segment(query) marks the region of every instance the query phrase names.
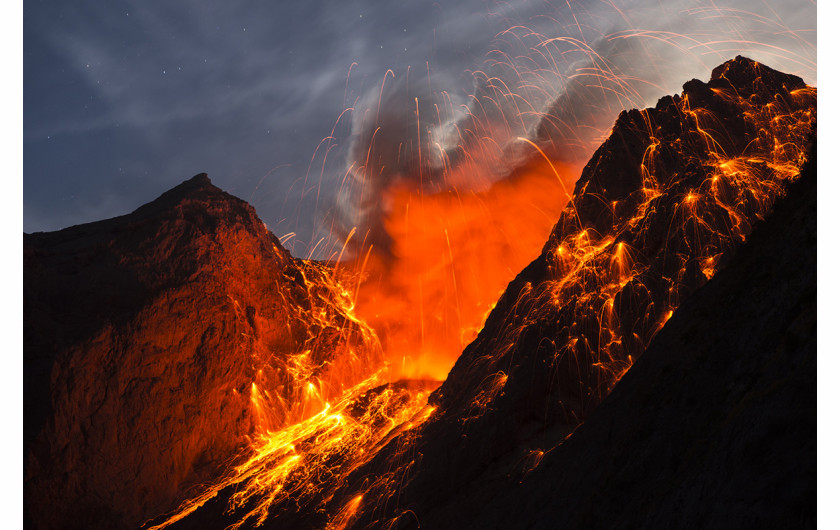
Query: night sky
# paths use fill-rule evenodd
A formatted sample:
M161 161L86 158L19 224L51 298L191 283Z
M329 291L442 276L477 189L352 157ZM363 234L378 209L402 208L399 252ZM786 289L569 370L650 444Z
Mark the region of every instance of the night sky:
M47 231L127 213L199 172L207 172L217 186L250 202L274 234L297 233L286 245L302 256L325 231L322 220L340 199L337 189L369 139L373 115L400 124L381 134L397 146L423 122L423 140L436 138L444 151L453 147L449 131L464 114L475 113L489 77L522 98L496 98L507 102L527 100L537 113L525 113L520 129L507 135L531 136L540 112L568 89L567 81L598 57L626 79L635 97L619 99L603 108L605 119L578 120L583 136L595 138L604 133L621 107L651 105L662 95L677 93L691 76L707 80L712 67L740 53L816 83L816 3L779 1L757 2L607 2L485 1L435 2L420 0L315 2L309 1L88 1L26 0L23 5L23 163L23 231ZM445 119L424 120L445 101L450 111Z

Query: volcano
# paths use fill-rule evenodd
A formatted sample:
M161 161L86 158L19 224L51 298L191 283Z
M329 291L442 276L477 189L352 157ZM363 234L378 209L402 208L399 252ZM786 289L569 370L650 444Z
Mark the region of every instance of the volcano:
M793 526L816 524L816 90L799 79L740 56L714 69L709 81L689 80L680 95L662 97L654 108L622 112L605 142L592 156L539 256L511 280L474 341L463 351L445 381L388 381L378 336L354 313L353 272L340 264L294 259L244 202L217 189L202 173L124 217L24 237L25 501L29 526L36 528L170 527L175 528L507 528Z

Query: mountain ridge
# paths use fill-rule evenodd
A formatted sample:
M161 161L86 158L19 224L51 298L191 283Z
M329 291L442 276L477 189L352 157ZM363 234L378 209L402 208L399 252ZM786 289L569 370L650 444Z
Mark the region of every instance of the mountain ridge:
M147 519L176 507L195 487L219 476L248 450L253 438L303 416L340 391L339 381L362 377L367 362L381 363L381 351L374 334L353 316L350 301L336 289L331 270L322 264L294 259L258 218L252 206L214 187L206 174L199 174L126 215L53 232L24 235L24 443L25 455L24 486L29 524L42 528L139 526ZM326 383L310 398L300 395L302 385L315 374ZM359 356L344 355L349 348Z
M807 179L798 178L810 148L816 158L816 90L797 79L740 56L714 69L709 82L688 81L682 95L662 97L653 108L621 112L606 142L593 154L539 257L511 281L476 339L462 353L443 385L430 396L427 416L395 429L324 497L307 497L304 507L289 501L265 514L266 528L487 527L622 526L621 520L610 518L610 503L597 501L601 479L612 503L627 489L645 513L629 518L635 504L619 504L629 524L690 524L672 508L680 504L631 465L635 455L610 445L615 427L633 448L646 440L634 427L634 415L649 423L652 411L630 405L657 389L700 411L702 400L679 394L679 380L665 386L651 365L689 317L679 316L701 303L688 302L726 281L713 279L743 252L773 253L764 228L762 251L743 244L766 217L788 230L778 243L802 241L789 252L810 252L817 239L807 208L816 192L815 166L806 166ZM28 525L40 528L138 526L170 510L243 457L256 437L318 411L344 387L336 383L361 379L382 361L377 337L351 313L354 305L329 266L292 258L246 203L219 190L201 173L127 215L54 232L24 235L25 491ZM793 328L777 330L801 360L793 389L808 389L811 313L806 295ZM653 438L677 464L675 476L703 480L707 500L710 478L669 448L668 428L681 429L682 441L703 431L678 421L679 409L655 410L672 419ZM744 400L758 389L725 380L723 397L716 405L746 430L738 448L757 443L738 407L761 412L760 401ZM237 522L238 512L226 506L238 483L173 526L188 529ZM790 438L807 462L794 478L799 489L791 496L800 508L811 493L802 478L811 476L808 426ZM785 356L776 355L770 368L745 361L738 370L783 388L776 378ZM752 283L750 304L761 306L760 283L791 271L792 258L766 275L738 272ZM811 402L801 396L770 423L787 424ZM713 440L710 463L726 459L725 437ZM806 259L806 270L783 290L816 281ZM387 384L364 396L368 402L392 390ZM755 511L741 510L738 520L750 525ZM575 476L590 489L575 494ZM737 312L737 300L725 299L728 312ZM644 361L653 345L661 352ZM587 462L599 474L585 475ZM721 376L711 368L703 377Z

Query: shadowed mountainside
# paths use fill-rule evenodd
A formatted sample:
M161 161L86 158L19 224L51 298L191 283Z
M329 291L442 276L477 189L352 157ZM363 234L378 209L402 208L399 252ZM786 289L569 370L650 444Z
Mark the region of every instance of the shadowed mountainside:
M524 462L524 473L510 473L502 461L494 464L495 477L485 481L477 480L439 505L425 505L415 513L424 528L520 528L541 529L574 528L816 528L817 461L816 382L817 358L817 290L816 147L807 166L765 223L761 223L728 265L682 304L652 343L604 401L565 442Z

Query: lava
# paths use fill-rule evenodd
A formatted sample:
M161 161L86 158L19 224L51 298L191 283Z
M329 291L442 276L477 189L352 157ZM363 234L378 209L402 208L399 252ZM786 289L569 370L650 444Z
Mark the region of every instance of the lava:
M384 224L393 239L392 251L395 259L389 264L369 259L358 293L356 310L362 319L376 330L392 369L392 378L430 378L443 380L462 349L477 336L485 319L509 280L532 259L542 245L568 196L564 184L544 162L534 161L520 174L498 182L485 191L465 193L453 188L431 195L403 188L390 190L390 198L400 206L385 217ZM562 177L568 180L573 170L566 169Z
M684 12L695 32L677 33L647 21L664 19L657 6L636 6L633 12L611 2L607 13L638 29L613 31L604 13L568 2L545 13L535 25L509 25L497 35L481 69L471 70L473 90L465 99L437 87L429 62L421 72L388 70L372 90L338 119L352 119L351 140L336 213L326 223L339 248L328 255L349 261L347 266L360 276L355 309L376 331L391 367L391 379L426 376L443 380L462 349L474 339L497 298L514 275L536 257L570 196L570 192L590 153L603 141L615 114L627 108L641 108L667 90L676 72L707 71L716 64L698 52L727 59L730 46L759 45L766 35L790 35L791 49L773 48L774 57L806 70L815 66L807 53L799 54L802 38L780 20L741 9L690 4ZM704 141L713 152L725 154L703 127L714 127L714 114L692 116ZM695 26L724 19L730 27L715 41ZM339 147L336 131L338 120L324 147L320 176L332 147ZM651 141L641 171L656 164L657 144ZM681 215L690 214L691 195ZM653 200L657 185L646 187ZM491 15L508 22L502 11ZM712 260L703 268L708 277Z
M440 411L404 441L431 462L418 468L386 453L357 471L341 495L363 494L370 509L356 516L360 528L384 523L414 527L418 522L417 509L435 510L424 502L463 491L483 473L482 463L510 460L524 463L498 471L519 477L539 466L540 456L561 444L607 395L665 325L685 298L705 283L722 266L798 176L816 127L816 90L794 77L777 72L740 56L713 70L711 82L688 81L682 95L663 97L654 108L621 113L608 140L594 154L538 258L512 281L489 315L479 336L466 347L440 388L429 399ZM390 481L371 484L364 477L386 473ZM390 505L387 500L397 494L407 502ZM496 432L492 442L477 433ZM436 496L429 493L433 488L445 488ZM392 454L400 454L396 443Z
M305 420L323 409L328 402L341 396L347 389L370 377L371 370L381 366L383 359L379 341L373 330L355 315L350 293L336 277L334 269L319 262L304 262L294 278L304 291L309 304L300 307L293 301L295 293L277 289L277 295L284 305L298 312L297 318L308 323L308 332L299 345L299 349L284 356L276 355L256 360L256 377L250 388L250 399L256 416L258 432L268 432Z
M391 264L368 251L347 266L314 267L323 274L342 272L359 290L352 295L338 279L328 284L347 305L342 312L371 323L383 338L386 361L377 371L336 398L328 398L309 364L295 380L303 407L322 407L316 414L276 430L267 430L252 444L252 453L225 478L151 528L162 528L188 517L205 505L222 502L230 527L257 526L282 513L285 523L319 520L329 529L417 518L389 498L410 493L411 477L419 468L414 452L432 455L454 443L440 427L454 421L467 434L491 423L502 427L525 422L520 416L539 414L547 424L568 426L553 443L560 443L605 397L671 317L683 299L710 278L797 176L816 122L816 89L740 56L714 70L709 84L691 80L682 95L662 98L655 108L621 113L608 140L592 156L537 259L526 267L493 305L494 291L505 278L481 264L532 246L533 239L514 244L516 236L551 218L535 205L538 195L509 193L518 185L539 183L546 209L568 197L558 166L542 150L520 175L465 197L448 188L428 195L398 185L388 190L400 210L389 210L383 219L393 237ZM489 243L466 228L487 217L470 217L471 208L500 213L499 239ZM444 382L393 381L405 373L443 375L454 352L471 340ZM518 461L521 474L533 471L551 446L527 446ZM516 206L508 212L541 212L528 219L507 218L503 202L513 200ZM256 384L252 386L254 408L272 408ZM747 93L752 76L762 81ZM518 266L515 255L506 267Z
M311 510L320 510L351 472L363 464L394 436L426 420L434 409L427 404L428 395L440 383L435 381L405 381L383 385L385 374L380 370L346 391L333 403L325 403L321 411L308 418L275 431L266 432L255 439L247 459L232 468L229 474L195 497L185 502L173 513L145 526L150 530L158 530L176 524L218 496L228 496L229 505L224 509L235 514L228 528L261 526L271 515L290 509L296 511L305 507ZM329 528L342 528L358 506L362 496L357 496L349 505L335 516Z
M312 158L311 168L323 177L335 152L346 154L335 211L325 221L329 236L308 248L310 257L321 253L329 260L293 260L279 245L294 238L293 232L276 241L272 255L284 266L270 290L287 327L265 341L267 316L228 294L240 347L224 355L245 355L247 368L224 393L225 403L243 404L251 436L218 479L201 485L175 510L145 523L147 529L204 527L208 521L234 529L276 524L337 529L421 524L408 499L424 488L452 492L474 481L487 462L510 461L514 480L538 469L545 456L570 436L632 366L686 298L716 274L797 177L816 129L816 88L740 56L714 69L710 82L688 81L681 95L666 96L647 109L651 96L667 93L659 59L662 48L696 66L749 42L743 25L800 38L778 21L745 11L712 7L690 10L692 16L726 20L734 28L717 42L702 33L680 35L660 28L605 32L599 16L566 2L572 18L553 35L517 24L498 34L482 70L469 71L475 90L465 98L432 88L430 66L426 64L427 91L417 92L411 77L388 70L370 97L343 111ZM775 48L770 54L815 69L807 58ZM342 126L352 119L349 144L338 148ZM305 175L302 193L320 189ZM620 19L630 17L610 2Z

